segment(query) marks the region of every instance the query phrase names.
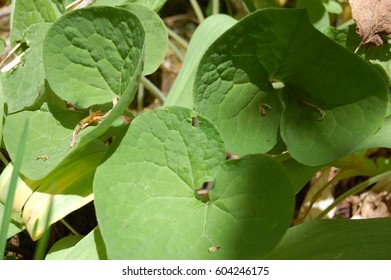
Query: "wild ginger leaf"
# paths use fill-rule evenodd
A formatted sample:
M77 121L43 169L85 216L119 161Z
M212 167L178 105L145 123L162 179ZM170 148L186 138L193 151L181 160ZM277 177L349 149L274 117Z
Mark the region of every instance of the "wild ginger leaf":
M176 107L167 107L142 114L135 119L116 150L97 170L94 185L95 204L100 227L109 259L260 259L270 252L279 241L289 226L293 211L293 190L290 181L283 168L275 160L263 155L251 155L238 160L225 161L224 147L218 132L212 123L203 117L188 109ZM196 190L206 182L213 182L209 195L209 202L203 202L199 197ZM220 248L211 253L209 248Z
M50 27L52 23L40 23L38 24L33 24L26 29L24 38L29 48L26 51L21 64L11 71L4 74L3 83L5 97L7 101L8 113L13 113L35 105L39 108L43 101L45 93L45 82L46 74L42 63L43 41L47 31Z
M331 220L315 220L290 228L287 233L276 248L268 258L271 259L316 260L378 260L380 259L389 260L391 256L391 244L388 230L391 225L391 218L376 218L378 219L354 220L337 219Z
M168 37L165 25L162 19L156 13L144 6L135 4L127 4L122 7L135 14L140 20L144 28L145 32L145 53L144 60L143 75L148 75L154 73L158 68L162 62L165 56L167 51L168 41Z
M387 106L388 85L379 72L363 60L329 39L312 27L304 10L269 9L255 12L243 19L217 39L204 55L197 70L194 87L194 101L196 109L215 123L221 132L228 151L237 154L265 153L270 151L277 142L279 132L292 157L300 163L313 166L325 164L353 152L358 145L377 131L383 122Z
M62 0L35 0L31 1L21 0L15 0L11 25L11 42L22 41L25 32L28 27L34 24L39 23L51 23L55 21L62 16L65 12L65 8L63 5Z
M70 12L62 17L52 25L47 34L44 43L44 53L43 58L48 82L55 93L61 98L72 103L75 107L87 108L96 104L110 103L114 97L123 95L127 90L133 79L137 79L138 74L137 70L144 44L144 31L140 22L136 16L130 12L123 9L108 7L91 7Z

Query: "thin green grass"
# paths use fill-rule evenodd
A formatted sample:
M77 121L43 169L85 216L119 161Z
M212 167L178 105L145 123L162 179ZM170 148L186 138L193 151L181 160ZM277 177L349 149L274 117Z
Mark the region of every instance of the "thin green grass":
M47 213L46 217L45 226L46 229L41 237L38 242L36 249L34 253L34 260L44 260L47 252L47 247L50 236L51 231L51 227L49 225L51 215L52 211L52 207L53 205L52 200L52 196L51 199Z
M14 199L18 177L21 166L27 139L27 135L29 124L28 119L25 124L21 138L19 144L15 160L10 182L8 189L7 196L5 204L4 212L1 225L0 236L0 252L3 260L4 257L7 239L7 235L11 218L12 211L12 207Z

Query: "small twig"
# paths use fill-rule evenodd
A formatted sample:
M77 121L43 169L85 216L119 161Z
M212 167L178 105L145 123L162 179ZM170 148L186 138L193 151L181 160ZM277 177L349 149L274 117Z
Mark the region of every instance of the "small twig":
M12 55L16 52L16 51L21 45L21 43L18 43L7 55L0 63L0 67L1 69L0 71L4 73L12 69L21 63L21 58L24 54L24 52L15 58L9 63L2 68L1 68L10 57Z

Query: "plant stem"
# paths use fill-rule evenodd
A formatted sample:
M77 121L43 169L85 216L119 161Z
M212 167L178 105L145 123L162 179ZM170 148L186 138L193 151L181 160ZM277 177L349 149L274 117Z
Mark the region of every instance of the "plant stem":
M6 167L9 163L8 161L2 153L0 151L0 159L3 163Z
M137 99L137 110L138 112L142 111L143 107L144 91L144 87L142 83L139 84Z
M184 54L182 54L182 52L177 48L175 44L174 44L170 41L168 41L168 44L169 46L174 52L181 61L185 60L184 59Z
M339 181L356 176L363 175L361 171L353 169L354 170L346 169L348 170L343 170L337 175L323 186L315 193L311 199L309 204L306 210L296 222L296 224L302 223L311 210L313 206L321 195L325 189Z
M190 0L190 2L192 6L197 18L200 24L205 18L199 5L197 1L195 0Z
M167 99L166 98L160 90L151 82L143 76L142 78L141 76L141 82L144 86L154 97L159 99L162 103L163 102Z
M216 14L220 13L220 0L213 0L212 3L212 15L218 15Z
M225 0L226 5L227 9L228 16L229 14L232 18L233 16L233 11L232 4L230 0Z
M185 49L187 50L188 48L188 42L180 36L177 33L170 29L171 28L166 27L167 32L170 37L171 37L179 44Z
M81 234L76 231L78 230L75 230L68 222L67 223L65 219L61 219L60 221L75 235L79 235Z
M220 10L220 0L213 0L212 3L212 15L214 15L219 14Z
M253 0L243 0L244 3L248 11L251 13L257 10L256 9L256 8L252 1Z
M45 259L48 243L51 233L50 219L52 214L53 204L53 196L51 196L50 199L49 203L49 207L47 210L45 222L45 228L46 228L38 242L36 249L34 253L34 259L37 260L41 260Z
M391 171L388 171L373 177L359 184L353 188L349 190L340 196L329 206L316 217L316 219L320 219L324 217L329 211L335 207L341 202L348 197L361 191L371 185L377 182L385 179L389 177L391 177Z

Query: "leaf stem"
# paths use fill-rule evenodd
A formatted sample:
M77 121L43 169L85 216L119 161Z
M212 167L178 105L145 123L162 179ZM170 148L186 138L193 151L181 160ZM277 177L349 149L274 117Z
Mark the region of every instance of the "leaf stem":
M214 15L219 14L220 10L220 0L213 0L212 3L212 15Z
M188 48L188 42L175 32L169 28L167 26L166 28L167 32L170 37L172 38L179 44L184 48L187 50Z
M6 167L9 163L9 162L1 152L0 153L0 159L3 163Z
M168 44L169 46L174 52L181 61L185 60L184 59L184 54L182 54L182 53L177 47L177 46L170 41L168 41Z
M162 102L163 102L167 99L166 98L160 90L151 82L146 78L144 76L141 78L141 82L146 89L156 98L157 98Z
M327 213L335 207L341 202L348 197L361 191L371 185L385 179L389 177L391 177L391 171L388 171L373 177L359 184L353 188L349 190L340 196L329 206L316 217L316 219L320 219L324 217Z
M342 171L332 179L329 181L324 185L315 193L311 199L309 204L306 210L296 222L296 224L302 223L311 210L313 206L322 194L324 190L339 181L356 176L362 175L362 172L359 171L354 169L352 170L348 169ZM327 213L326 211L325 216Z
M139 85L137 97L137 110L138 112L142 111L143 107L144 91L144 87L142 83L139 84Z
M234 16L233 11L232 4L230 0L225 0L226 8L227 6L227 10L228 16L229 14L232 18Z
M61 219L60 221L75 235L80 235L80 233L76 232L78 231L74 229L65 219Z
M197 1L195 0L190 0L190 2L192 6L197 18L200 24L205 18L205 16L204 16L200 7Z
M251 13L257 10L256 9L256 8L252 1L253 0L243 0L243 1L245 5L245 6L250 13Z

